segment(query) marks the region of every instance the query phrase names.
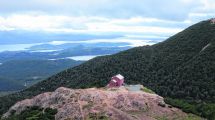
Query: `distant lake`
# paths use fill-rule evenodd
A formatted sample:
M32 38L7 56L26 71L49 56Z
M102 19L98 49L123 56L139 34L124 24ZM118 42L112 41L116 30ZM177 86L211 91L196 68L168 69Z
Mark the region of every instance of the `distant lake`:
M100 56L106 56L104 55L87 55L83 56L79 56L67 57L67 59L71 59L75 60L79 61L77 60L82 61L86 61L94 58Z

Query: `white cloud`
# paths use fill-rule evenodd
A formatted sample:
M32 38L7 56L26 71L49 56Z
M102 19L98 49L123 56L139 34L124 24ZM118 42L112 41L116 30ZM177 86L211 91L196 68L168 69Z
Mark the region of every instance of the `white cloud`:
M174 21L183 22L190 18L189 13L201 13L206 15L209 13L214 13L215 5L214 0L161 0L163 1L155 0L0 0L0 14L6 16L14 14L35 14L39 13L39 15L44 14L51 16L70 16L78 17L83 16L87 19L89 17L93 17L115 19L130 19L130 21L124 21L127 22L138 22L138 21L142 22L141 18L144 18L145 22L152 21L156 22L160 22L160 20L169 21L167 22ZM82 22L76 22L77 25L73 24L73 26L81 29L86 26L81 25ZM45 21L41 21L33 26L39 25L46 23L47 27L50 24ZM51 20L55 21L55 17ZM32 27L28 25L27 27ZM201 20L203 19L198 19ZM123 21L118 21L121 22Z
M215 17L215 4L214 0L201 0L197 1L201 4L200 6L196 6L195 9L194 9L190 12L188 14L188 18L186 19L192 20L190 21L197 22L203 20L205 20Z
M95 34L118 33L125 35L142 35L140 34L149 35L157 35L157 34L161 35L168 36L172 35L193 24L201 20L208 19L215 16L215 4L214 0L161 0L163 1L155 0L42 0L0 0L0 31L20 30L33 31L56 32L82 33Z
M128 43L131 45L128 45L134 47L146 45L151 45L155 43L151 42L151 40L147 40L139 39L140 40L136 39L130 39L126 37L123 38L119 38L110 40L111 39L98 39L83 41L53 41L46 44L55 45L60 45L68 43L86 43L90 44L95 43L104 43L102 42L109 43Z
M14 14L16 15L12 15L5 17L0 17L0 24L1 28L0 29L5 28L17 29L28 30L42 30L46 31L48 29L60 28L64 26L65 27L69 27L70 25L74 25L72 27L77 29L77 28L82 26L80 25L84 22L85 22L83 18L79 17L78 18L74 17L61 16L57 16L39 15L34 15L18 14ZM77 26L79 27L76 27Z
M13 14L15 15L10 15L6 17L4 17L0 16L0 30L26 30L35 31L56 32L61 32L82 33L95 33L93 34L102 33L113 33L115 32L122 33L167 33L172 34L180 31L183 29L177 27L173 28L162 26L154 26L153 24L156 22L161 24L164 23L176 23L173 21L168 21L152 18L135 17L127 19L126 18L122 19L116 18L92 17L94 16L89 17L83 16L76 17L72 16L41 15L37 15L17 14ZM146 24L148 25L143 25Z
M195 11L195 9L204 7L208 9L214 9L214 0L157 0L0 0L0 13L2 14L21 13L38 11L43 12L49 14L56 14L78 16L96 16L114 18L128 18L140 16L143 17L149 17L162 19L175 20L182 21L186 19L189 13Z
M215 10L215 4L214 0L201 0L201 2L203 5L203 9L208 10Z

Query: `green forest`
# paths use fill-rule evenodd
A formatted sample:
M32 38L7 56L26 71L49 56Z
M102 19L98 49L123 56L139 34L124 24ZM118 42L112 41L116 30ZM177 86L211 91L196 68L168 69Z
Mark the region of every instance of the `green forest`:
M52 91L61 86L72 88L102 87L106 85L112 76L116 74L122 74L125 78L125 82L128 84L141 84L152 90L158 94L166 98L166 102L172 105L180 108L186 112L196 114L211 120L215 120L215 73L214 75L215 67L215 25L210 23L209 21L202 21L169 38L165 41L151 46L138 47L109 56L98 57L73 68L65 70L29 88L17 93L6 96L0 98L0 114L7 112L8 108L19 100L25 99L46 91Z
M58 60L46 60L38 59L32 60L34 59L30 60L11 60L4 62L5 63L0 66L0 92L3 91L3 92L8 91L18 91L23 89L27 87L23 85L26 83L29 86L49 77L65 69L70 68L74 66L76 66L84 62L85 61L78 61L66 59Z

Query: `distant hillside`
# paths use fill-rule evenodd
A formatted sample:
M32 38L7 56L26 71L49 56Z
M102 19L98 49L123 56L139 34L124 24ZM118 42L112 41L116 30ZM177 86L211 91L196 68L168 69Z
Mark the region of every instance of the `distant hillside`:
M1 91L10 91L19 90L24 88L23 84L20 83L9 79L7 78L8 79L4 78L0 78L0 93L1 95Z
M95 86L105 86L109 80L111 76L119 73L125 76L126 80L126 83L140 83L156 92L158 94L167 98L173 98L167 100L175 106L182 108L183 110L197 114L212 120L215 120L215 105L212 103L215 103L215 73L214 75L215 67L215 25L210 23L210 21L202 21L171 37L165 41L154 45L134 48L114 55L102 57L98 57L85 63L71 69L66 70L45 80L21 92L1 98L0 101L0 110L2 114L4 112L18 100L30 97L46 91L52 91L61 86L72 88L85 88ZM181 102L176 102L175 99L183 101ZM210 106L206 104L210 102Z
M84 62L82 61L78 61L66 59L64 60L13 60L5 62L1 65L0 66L0 91L4 91L19 90L25 88L24 84L25 85L29 86L38 82L65 69L73 67L82 63Z
M54 41L57 43L63 43L61 44L53 44L49 43L39 44L40 45L35 44L31 47L27 46L20 44L15 45L11 44L7 45L0 45L0 79L1 77L0 83L2 83L0 86L0 91L16 90L20 90L30 86L55 74L61 71L72 67L78 65L82 62L88 60L89 56L97 56L110 54L114 54L127 49L131 48L130 43L123 42L115 43L102 42L96 43L74 43L78 41ZM1 51L1 48L11 50L17 47L25 47L20 51ZM82 61L74 61L68 59L80 60L84 60ZM111 36L108 37L112 38Z
M67 48L65 49L60 50L56 48L54 49L43 48L39 49L32 48L32 49L29 48L28 50L24 51L10 51L0 52L0 63L1 63L12 60L39 60L58 59L63 58L76 56L95 55L99 55L114 54L124 50L126 50L132 47L127 46L123 47L114 46L116 47L106 46L102 46L96 47L98 46L92 47L94 46L88 47L87 47L89 44L85 46L81 45L73 46L73 44L67 44L63 45L68 47ZM57 51L47 52L42 52L47 50L55 50ZM54 47L58 47L60 46L56 46ZM120 44L115 44L118 45ZM106 44L108 44L107 42ZM71 46L69 47L67 46Z

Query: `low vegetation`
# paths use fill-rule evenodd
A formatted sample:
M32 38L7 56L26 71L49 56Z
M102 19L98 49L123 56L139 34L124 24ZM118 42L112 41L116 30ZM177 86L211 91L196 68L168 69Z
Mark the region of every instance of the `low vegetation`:
M87 116L89 117L85 120L109 120L108 116L106 115L104 114L106 113L94 113L96 114L91 113Z
M205 103L199 102L199 103L191 101L189 102L186 100L182 100L176 99L166 98L165 101L166 103L170 104L175 107L177 107L181 109L185 112L195 114L206 118L210 120L214 120L215 118L215 104L213 103ZM193 116L190 116L190 120L192 117Z
M191 114L189 114L187 118L183 119L186 120L201 120L203 119L198 116Z
M89 109L93 106L93 102L89 102L89 103L83 106L83 109Z
M142 88L141 89L141 90L147 93L154 94L156 93L150 89L149 89L145 87L144 87Z
M55 119L55 115L57 112L57 110L56 109L46 108L46 109L35 106L33 107L31 107L23 111L19 114L18 115L14 114L9 117L10 118L2 119L5 120L53 120ZM15 111L14 112L15 114Z

